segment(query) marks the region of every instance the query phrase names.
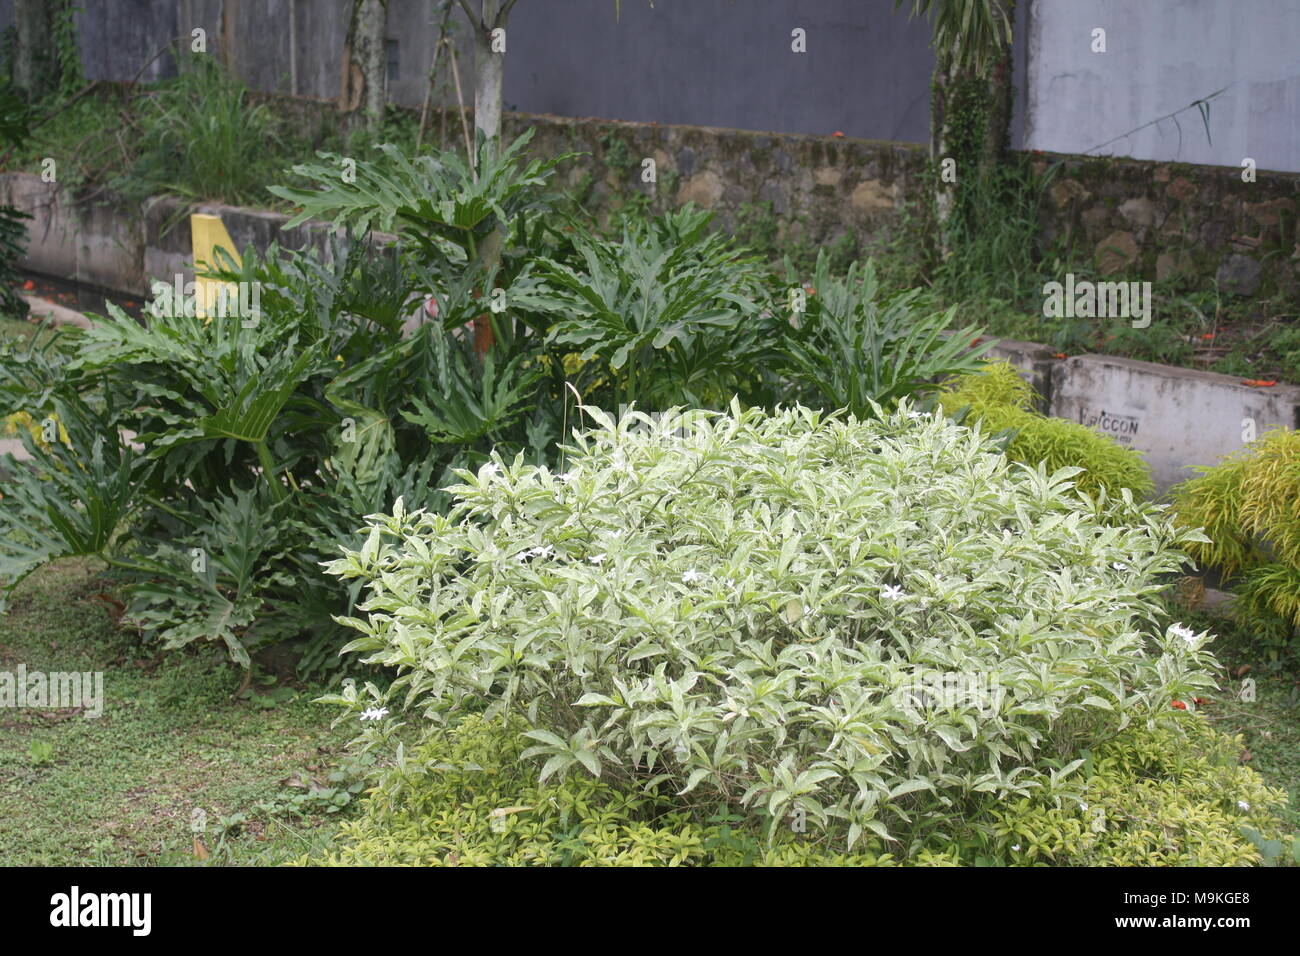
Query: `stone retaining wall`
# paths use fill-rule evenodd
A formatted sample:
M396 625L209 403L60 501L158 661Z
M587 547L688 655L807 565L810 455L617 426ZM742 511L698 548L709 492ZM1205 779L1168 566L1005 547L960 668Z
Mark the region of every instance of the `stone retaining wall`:
M884 141L507 113L504 133L510 138L532 127L534 155L584 154L561 169L558 184L577 191L599 217L621 203L638 200L659 211L691 201L716 212L720 228L761 236L778 249L839 246L853 253L884 237L906 205L926 197L927 157L923 147ZM1279 292L1300 300L1299 175L1256 170L1253 182L1243 182L1240 168L1035 154L1040 172L1055 166L1039 223L1043 242L1061 240L1105 275L1128 281L1161 279L1182 273L1240 296ZM50 263L50 271L71 276L68 265L104 262L106 273L123 275L134 293L144 277L128 269L144 260L134 244L165 245L162 225L175 210L174 201L152 200L143 231L123 219L111 200L76 206L45 183L5 172L2 192L22 209L38 203L52 208L34 227L33 255ZM258 93L254 98L271 103L299 135L312 142L336 122L335 102ZM655 183L643 182L644 160L655 160ZM460 116L453 111L445 123L449 138L459 130Z
M1300 175L1257 171L1253 182L1242 181L1243 169L1127 160L1042 156L1037 165L1045 171L1050 161L1060 162L1039 224L1044 241L1062 239L1093 261L1100 273L1130 279L1156 280L1182 274L1216 281L1222 291L1242 296L1275 291L1300 300L1300 236L1297 232L1297 212L1300 208Z

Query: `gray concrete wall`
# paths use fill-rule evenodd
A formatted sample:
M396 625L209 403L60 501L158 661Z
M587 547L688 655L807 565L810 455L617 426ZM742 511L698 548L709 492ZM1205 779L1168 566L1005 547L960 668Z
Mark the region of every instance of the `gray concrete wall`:
M621 0L621 19L615 16L615 0L520 0L508 25L506 107L525 112L788 132L924 142L927 136L929 79L928 25L895 12L893 0L663 0ZM1116 138L1101 154L1236 167L1248 155L1266 170L1300 171L1300 0L1018 0L1015 72L1018 88L1012 145L1054 152L1083 153ZM168 41L203 26L214 51L226 42L235 69L253 88L319 98L336 97L349 0L82 0L79 18L83 58L90 78L128 80ZM435 0L389 0L390 99L417 108L424 100L434 36ZM458 7L453 15L466 95L472 98L472 51L466 23ZM1208 140L1196 110L1137 129L1226 86L1210 104ZM173 74L178 64L165 55L141 74L146 81ZM454 104L450 75L443 73L434 102ZM790 52L790 30L807 30L808 53ZM1107 52L1091 52L1092 29L1107 30ZM12 20L12 0L0 0L0 26Z
M655 0L621 0L621 15L616 17L615 0L521 0L512 13L507 33L506 108L525 112L826 135L838 130L851 137L923 143L927 137L930 69L929 25L895 12L893 0ZM188 51L191 29L204 28L210 53L227 51L233 68L252 88L319 98L337 97L350 0L82 0L78 19L85 72L91 79L129 80L162 48L179 36ZM436 0L389 0L390 101L417 108L424 101L436 27ZM465 96L473 103L472 46L464 14L456 5L452 20ZM146 81L174 75L181 66L170 54L157 58L140 76ZM451 75L440 67L435 103L455 105ZM791 30L806 30L807 53L791 52ZM0 24L11 12L13 0L0 0Z
M1263 169L1300 172L1300 2L1294 0L1033 0L1029 30L1026 148L1080 154L1120 137L1097 154L1236 167L1249 156ZM1138 129L1226 86L1226 91L1209 102L1208 137L1197 109ZM1106 29L1106 53L1091 50L1093 28Z
M512 14L505 101L526 112L827 135L836 130L858 137L920 143L927 139L930 72L933 64L927 24L893 12L893 0L823 0L817 3L798 0L657 0L652 10L645 0L624 0L617 20L613 0L567 0L563 2L521 2ZM791 52L791 30L806 30L807 53Z

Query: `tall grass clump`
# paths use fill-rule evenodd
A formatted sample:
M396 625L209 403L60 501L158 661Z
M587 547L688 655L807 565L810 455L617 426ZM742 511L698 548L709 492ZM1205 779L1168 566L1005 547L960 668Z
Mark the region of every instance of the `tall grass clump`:
M278 179L282 163L276 159L283 138L276 117L265 104L251 102L249 89L211 57L192 57L185 72L137 95L133 105L139 119L140 138L133 164L110 185L129 198L142 198L166 191L197 200L218 200L233 204L266 203L268 185Z
M1280 428L1268 430L1250 445L1213 466L1200 468L1198 476L1173 489L1174 508L1181 524L1205 529L1209 539L1192 545L1190 552L1199 562L1220 572L1241 598L1240 610L1270 623L1280 624L1294 644L1300 634L1300 432Z

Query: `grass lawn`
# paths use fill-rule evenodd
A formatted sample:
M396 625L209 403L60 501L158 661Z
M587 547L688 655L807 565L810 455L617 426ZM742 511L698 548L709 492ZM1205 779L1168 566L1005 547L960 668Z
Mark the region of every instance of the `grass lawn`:
M1218 636L1212 649L1228 671L1220 691L1201 708L1222 731L1243 736L1244 749L1240 760L1260 773L1270 785L1286 789L1291 799L1284 817L1294 832L1300 833L1300 662L1293 650L1284 649L1260 639L1249 622L1222 615L1193 614L1187 622L1196 630L1209 629ZM1244 679L1255 680L1255 700L1251 702L1240 699Z
M0 315L0 341L12 341L16 346L25 344L34 338L41 329L40 325L27 319L16 318L8 315Z
M295 857L328 841L340 814L326 808L353 800L351 775L339 783L329 779L345 761L344 746L354 727L331 729L329 709L311 702L321 689L296 687L261 688L236 701L241 675L233 667L213 665L213 648L159 655L128 630L115 627L108 605L94 597L106 589L97 566L90 561L66 560L34 574L14 593L11 610L0 618L0 670L93 671L104 671L104 707L100 718L38 708L0 709L0 865L193 864L206 856L211 864L270 864ZM206 812L207 830L196 843L190 820L196 808ZM314 780L324 788L310 793Z
M1297 686L1295 678L1273 677L1257 678L1257 700L1253 703L1241 702L1225 694L1223 700L1209 703L1206 708L1212 721L1225 732L1243 735L1245 747L1242 757L1243 762L1257 771L1271 785L1285 789L1291 798L1288 807L1282 815L1293 833L1300 833L1300 704L1297 700Z

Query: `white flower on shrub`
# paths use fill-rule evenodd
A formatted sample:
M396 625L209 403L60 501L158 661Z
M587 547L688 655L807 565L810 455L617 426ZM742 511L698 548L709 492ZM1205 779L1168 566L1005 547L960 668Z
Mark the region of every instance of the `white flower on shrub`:
M905 596L903 589L899 586L894 586L886 585L881 590L881 597L891 601L898 600Z
M554 555L554 550L552 546L546 545L534 547L528 551L529 556L534 557L550 557Z
M1111 568L1117 571L1128 571L1128 565L1124 563L1120 562L1112 562Z
M1250 810L1250 804L1246 801L1242 800L1237 803L1240 810L1246 812Z
M388 708L368 708L360 715L359 719L363 721L373 721L381 719L389 713Z
M596 565L603 563L607 556L602 554L603 555L592 555L587 558L589 562Z
M692 568L682 574L681 579L683 583L691 584L703 580L705 576L702 572Z
M480 470L480 477L484 480L490 480L501 474L502 470L500 465L494 461L488 461Z
M1195 645L1197 641L1196 633L1190 628L1179 622L1170 627L1170 633L1175 636L1182 638L1190 645Z

